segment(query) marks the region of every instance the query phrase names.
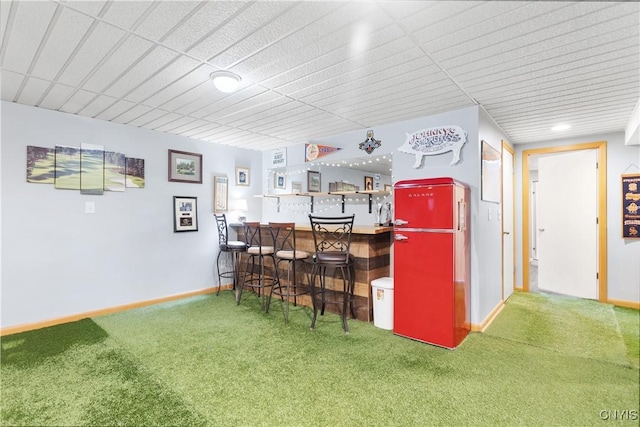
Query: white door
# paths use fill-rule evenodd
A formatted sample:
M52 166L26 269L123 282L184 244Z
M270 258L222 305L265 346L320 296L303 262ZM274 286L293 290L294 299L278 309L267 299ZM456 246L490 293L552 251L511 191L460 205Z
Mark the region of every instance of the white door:
M597 277L598 261L597 240L598 236L597 215L597 150L591 149L541 156L538 160L539 169L538 186L538 226L539 230L538 249L538 286L539 290L592 299L598 299L598 281Z
M515 271L514 260L514 233L513 224L514 220L513 216L514 212L513 203L513 154L503 148L502 153L503 176L502 181L503 188L502 203L503 256L503 300L506 301L513 292Z

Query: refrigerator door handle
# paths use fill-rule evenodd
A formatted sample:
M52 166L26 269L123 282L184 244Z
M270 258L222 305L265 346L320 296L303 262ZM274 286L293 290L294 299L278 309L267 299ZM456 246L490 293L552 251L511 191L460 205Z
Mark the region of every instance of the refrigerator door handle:
M394 238L397 241L408 240L408 237L404 235L400 234L396 234L395 233Z
M408 221L407 221L400 219L396 219L394 222L394 223L396 226L400 226L408 224Z

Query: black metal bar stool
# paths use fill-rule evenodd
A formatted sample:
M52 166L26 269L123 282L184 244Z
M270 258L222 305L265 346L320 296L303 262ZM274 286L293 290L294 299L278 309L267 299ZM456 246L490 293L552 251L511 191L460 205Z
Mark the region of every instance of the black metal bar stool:
M277 269L275 269L275 249L272 242L263 241L263 236L261 232L261 226L259 222L244 222L243 225L248 255L243 276L242 282L236 291L236 300L239 306L242 295L243 288L247 288L253 290L260 298L262 310L268 312L271 294L270 290L267 296L266 288L271 288L279 282ZM271 258L274 269L273 275L269 276L265 275L265 258ZM269 232L268 240L272 240Z
M216 294L218 296L221 288L221 282L222 278L229 278L233 280L233 289L236 290L238 282L238 269L241 253L246 252L247 246L245 242L241 241L229 241L227 223L225 214L218 215L214 214L216 221L218 231L219 245L219 250L216 262L218 281L218 288ZM229 270L221 270L220 261L223 253L230 255L232 268Z
M354 220L355 215L332 217L313 216L309 215L313 236L315 253L312 260L312 271L309 285L313 302L314 314L310 329L314 329L319 305L321 306L321 315L323 315L326 303L333 303L342 304L341 314L344 332L348 333L347 314L347 307L350 306L351 314L355 319L354 300L355 274L354 261L350 253L350 246ZM327 286L327 269L332 272L331 279L331 286ZM316 287L316 278L319 278L319 287ZM338 293L342 293L342 301L340 301ZM341 288L337 283L341 279ZM339 270L340 276L336 277Z
M269 222L269 226L275 247L276 269L278 271L280 263L287 262L287 277L286 281L279 277L278 281L271 289L272 293L280 297L283 301L285 305L285 323L289 322L289 306L291 298L293 298L293 305L297 306L297 297L303 295L310 293L308 281L300 278L296 266L306 259L311 255L307 251L297 250L295 232L295 223L285 223ZM304 267L303 278L306 273L306 267Z

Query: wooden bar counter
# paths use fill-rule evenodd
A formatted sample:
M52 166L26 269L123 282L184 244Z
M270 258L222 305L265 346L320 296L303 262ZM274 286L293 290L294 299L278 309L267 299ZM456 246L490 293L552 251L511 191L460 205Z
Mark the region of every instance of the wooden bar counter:
M378 278L390 276L390 255L392 239L392 227L354 225L350 251L355 261L356 278L355 283L355 301L356 319L368 321L373 321L373 303L371 287L371 281ZM296 239L297 249L314 253L313 235L310 225L296 225ZM339 272L334 272L334 277L327 276L326 287L332 289L336 287L341 290L342 284ZM306 295L298 298L298 304L312 307L311 298ZM336 313L340 313L340 304L327 304L326 310ZM238 224L230 225L237 230L239 241L244 238L242 226ZM299 280L308 281L303 268L299 268ZM286 270L279 272L282 280L286 280ZM265 237L269 236L268 225L264 224L264 229ZM270 264L265 269L273 275L273 268ZM263 242L271 242L270 236L268 240L263 238ZM282 268L287 263L281 263ZM244 269L244 260L242 265Z

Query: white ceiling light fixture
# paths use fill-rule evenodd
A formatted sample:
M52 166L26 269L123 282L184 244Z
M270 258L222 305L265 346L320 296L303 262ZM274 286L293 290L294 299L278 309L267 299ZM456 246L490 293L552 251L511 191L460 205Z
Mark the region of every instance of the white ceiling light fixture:
M571 126L567 124L559 124L554 126L550 129L553 131L558 132L567 130L571 128Z
M215 87L220 91L225 93L229 93L233 92L237 90L241 81L241 77L231 72L227 71L216 71L211 73L210 77L213 81Z

